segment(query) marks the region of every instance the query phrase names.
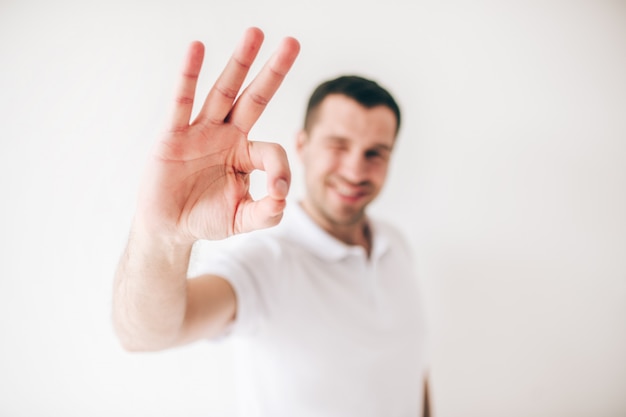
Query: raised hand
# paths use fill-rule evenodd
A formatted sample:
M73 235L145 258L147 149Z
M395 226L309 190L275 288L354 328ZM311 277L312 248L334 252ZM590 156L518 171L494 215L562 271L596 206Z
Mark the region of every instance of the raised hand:
M177 92L170 126L164 138L158 143L141 186L135 225L145 232L171 238L181 242L192 242L198 239L220 239L234 234L276 225L281 219L290 182L290 171L285 151L278 144L250 141L247 136L291 67L299 51L299 44L294 38L285 38L276 51L249 85L238 95L249 70L263 42L263 34L258 28L249 28L223 71L211 89L197 117L191 122L196 87L204 55L204 46L198 41L190 45ZM267 196L254 202L249 193L249 175L255 168L267 173Z

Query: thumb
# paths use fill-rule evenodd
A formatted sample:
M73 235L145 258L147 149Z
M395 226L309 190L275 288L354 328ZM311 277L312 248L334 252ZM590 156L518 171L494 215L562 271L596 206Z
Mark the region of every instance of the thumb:
M242 233L270 227L277 225L283 217L283 212L286 206L286 199L278 200L267 196L257 201L249 201L239 206L242 213L240 213L237 233Z
M248 146L249 156L253 169L258 169L266 172L268 196L277 200L285 200L289 187L291 176L287 155L283 147L275 143L250 141Z

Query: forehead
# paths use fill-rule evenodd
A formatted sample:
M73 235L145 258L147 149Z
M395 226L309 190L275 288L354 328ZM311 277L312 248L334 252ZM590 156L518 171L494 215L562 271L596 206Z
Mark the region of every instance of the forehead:
M383 105L367 108L353 99L341 94L333 94L328 96L320 103L311 131L312 136L320 135L341 137L347 139L357 139L381 142L387 144L392 144L395 139L397 127L396 117L391 109Z

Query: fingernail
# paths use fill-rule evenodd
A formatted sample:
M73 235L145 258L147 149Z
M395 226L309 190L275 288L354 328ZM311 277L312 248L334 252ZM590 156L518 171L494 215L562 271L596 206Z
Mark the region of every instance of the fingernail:
M278 193L282 196L286 195L288 193L288 189L289 187L287 181L283 179L278 179L275 184L275 188Z

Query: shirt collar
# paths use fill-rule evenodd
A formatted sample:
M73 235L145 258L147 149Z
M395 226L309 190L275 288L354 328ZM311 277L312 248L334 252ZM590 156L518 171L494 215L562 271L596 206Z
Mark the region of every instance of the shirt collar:
M339 240L320 227L305 211L299 202L291 202L285 211L284 218L280 225L283 233L292 241L305 247L317 256L330 261L338 261L346 258L350 256L365 256L365 249L357 245L349 245ZM372 236L372 242L371 261L376 261L389 249L389 239L378 226L378 223L369 218Z

